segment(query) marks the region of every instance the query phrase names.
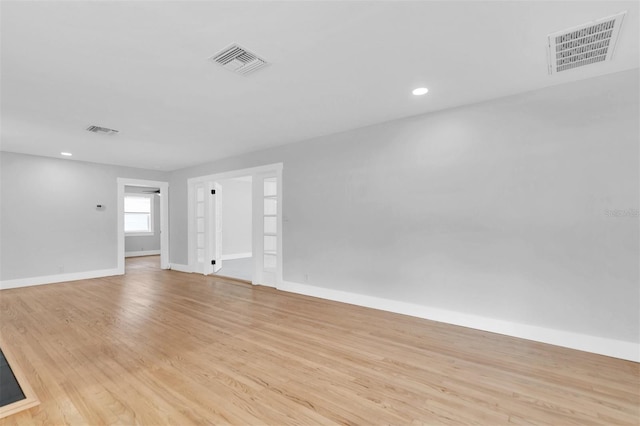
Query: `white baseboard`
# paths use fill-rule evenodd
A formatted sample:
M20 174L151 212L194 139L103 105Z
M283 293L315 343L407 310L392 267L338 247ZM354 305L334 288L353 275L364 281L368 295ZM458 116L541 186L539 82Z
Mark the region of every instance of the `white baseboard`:
M238 253L222 255L222 260L232 260L246 258L251 258L252 256L252 252L245 252L243 253Z
M636 362L640 362L640 344L631 342L610 339L560 330L535 326L468 314L404 302L319 287L291 282L284 281L276 287L280 290L371 308L402 314L505 335L569 348L619 358Z
M67 273L47 276L43 276L6 280L0 281L0 290L23 287L72 281L104 277L118 275L122 275L116 267L112 269L98 270L73 273Z
M145 251L139 251L125 252L125 256L126 258L131 257L148 256L155 255L160 255L160 250L149 250Z
M193 271L192 268L188 265L181 264L171 263L169 269L181 272L190 273L194 272Z

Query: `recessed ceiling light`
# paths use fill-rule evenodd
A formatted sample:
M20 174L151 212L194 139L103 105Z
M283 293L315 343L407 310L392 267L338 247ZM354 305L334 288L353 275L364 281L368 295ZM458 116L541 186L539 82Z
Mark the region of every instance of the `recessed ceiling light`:
M419 96L422 95L426 94L428 91L428 89L424 87L420 87L422 88L417 88L412 91L413 95Z
M60 154L63 156L71 156L74 154L67 152L61 152Z

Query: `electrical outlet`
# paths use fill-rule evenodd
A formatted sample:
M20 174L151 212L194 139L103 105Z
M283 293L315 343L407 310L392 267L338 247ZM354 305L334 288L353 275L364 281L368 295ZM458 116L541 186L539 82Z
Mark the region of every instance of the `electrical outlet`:
M64 273L64 265L59 265L58 268L58 272L60 273Z
M304 275L304 282L307 283L309 282L309 274L307 273L305 274Z

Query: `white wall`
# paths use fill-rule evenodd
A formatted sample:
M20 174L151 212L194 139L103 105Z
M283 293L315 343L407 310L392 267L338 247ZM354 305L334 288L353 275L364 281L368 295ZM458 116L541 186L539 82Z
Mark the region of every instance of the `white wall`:
M219 181L222 188L221 192L222 206L222 252L223 256L244 254L252 252L252 182L233 179Z
M167 180L167 175L161 172L68 160L0 152L1 197L0 212L0 281L56 275L67 277L71 274L115 269L117 264L117 177L156 180ZM105 205L103 209L96 209L97 204Z
M171 260L176 263L187 264L186 178L283 161L284 255L284 280L311 285L529 325L636 343L640 340L639 238L638 218L608 216L607 210L639 208L639 176L638 69L483 103L387 123L257 152L176 172L171 174Z
M125 235L125 253L129 256L135 255L138 252L148 253L149 252L160 252L160 217L161 213L160 204L160 196L153 194L153 208L154 216L153 225L154 231L153 235L135 236ZM147 187L125 186L125 193L144 193L151 189ZM154 190L158 188L150 188Z

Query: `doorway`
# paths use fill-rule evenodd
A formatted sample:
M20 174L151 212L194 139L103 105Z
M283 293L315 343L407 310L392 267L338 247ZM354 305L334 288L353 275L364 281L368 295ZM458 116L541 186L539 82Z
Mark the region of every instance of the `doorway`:
M135 186L125 185L124 211L125 245L125 273L128 274L133 271L145 271L160 269L160 230L161 214L160 201L162 196L160 188L154 187Z
M149 236L151 232L159 234L159 265L161 269L169 269L168 194L168 182L142 180L123 178L117 178L118 243L117 248L117 268L119 274L125 274L125 260L127 243L125 229L125 198L127 194L135 198L141 198L138 206L132 205L128 220L129 230L138 227L140 232L129 233L130 236L144 236ZM159 218L159 225L156 229L152 216L144 219L147 204L152 210L158 207L158 214L153 216ZM143 202L143 198L149 199L148 204ZM148 225L144 230L144 223ZM149 220L153 223L145 222Z
M189 270L206 275L216 273L224 276L245 275L239 279L248 279L247 265L251 268L251 283L275 287L282 281L282 240L281 236L282 222L282 163L188 179L188 219ZM250 191L251 246L249 251L245 239L244 246L233 244L242 242L240 237L231 242L235 235L228 235L226 239L227 245L233 245L225 249L225 234L234 228L225 222L225 186L229 189L235 185L240 187L242 181ZM231 208L229 214L239 214ZM245 217L243 224L247 225L249 218ZM241 269L236 275L235 267ZM226 270L225 263L230 262ZM245 200L244 207L249 205ZM242 232L247 233L246 227Z
M253 282L253 243L252 176L244 176L217 181L216 200L219 205L219 211L215 218L216 222L217 235L221 241L220 269L214 272L218 275Z

